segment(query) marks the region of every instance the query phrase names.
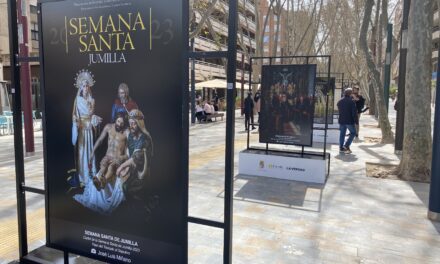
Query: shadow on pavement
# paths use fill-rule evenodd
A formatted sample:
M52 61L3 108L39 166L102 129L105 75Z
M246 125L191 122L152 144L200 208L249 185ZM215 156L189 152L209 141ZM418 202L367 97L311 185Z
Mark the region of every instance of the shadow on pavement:
M281 207L307 211L317 212L321 211L322 194L324 185L318 184L300 182L271 178L243 175L238 175L235 181L246 181L236 193L235 192L234 199L243 201Z
M364 151L368 154L378 159L386 161L394 161L394 159L390 159L386 156L390 154L385 152L383 153L386 155L380 155L377 150L371 150L377 148L379 149L386 145L387 144L375 144L373 145L360 145L359 148L360 149Z
M355 162L359 159L355 156L357 155L349 154L339 154L334 157L334 158L345 162Z
M429 204L429 197L430 185L426 183L412 182L407 182L412 188L415 193L421 201L422 201L426 208L426 212L428 212ZM434 227L440 235L440 222L437 222L431 221Z

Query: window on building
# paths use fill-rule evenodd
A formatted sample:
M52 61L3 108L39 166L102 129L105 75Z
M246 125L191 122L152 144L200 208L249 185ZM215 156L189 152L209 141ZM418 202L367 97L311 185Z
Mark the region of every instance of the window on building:
M30 13L33 14L37 14L38 13L38 9L37 6L33 5L30 5Z
M36 23L31 23L31 39L34 40L38 41L39 40L38 37L39 37L38 34L38 24Z
M269 36L264 36L263 41L265 43L269 43Z

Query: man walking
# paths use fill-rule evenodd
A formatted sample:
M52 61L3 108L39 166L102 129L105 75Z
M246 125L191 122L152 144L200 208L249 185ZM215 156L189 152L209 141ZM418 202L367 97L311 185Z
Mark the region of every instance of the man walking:
M350 146L356 134L355 124L357 123L357 110L356 105L351 96L352 94L352 88L347 88L344 92L344 98L340 99L337 105L339 112L340 137L339 142L340 151L347 154L351 154ZM348 129L350 133L349 138L345 142L345 137L347 129Z
M249 129L250 121L252 125L252 130L255 129L253 115L254 104L253 100L251 96L251 92L249 92L247 97L244 102L244 106L245 122L245 129L246 131Z

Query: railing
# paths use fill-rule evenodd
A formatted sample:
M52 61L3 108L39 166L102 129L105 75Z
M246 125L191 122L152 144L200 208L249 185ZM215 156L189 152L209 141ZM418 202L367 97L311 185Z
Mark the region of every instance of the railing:
M243 1L245 2L245 9L252 12L252 14L255 14L255 5L248 0L243 0L239 0L239 5L242 6L243 6Z
M248 18L241 14L239 14L239 18L241 25L242 25L246 28L255 33L256 29L256 25L254 21L252 19Z
M242 25L246 28L248 27L251 31L255 32L256 30L256 23L251 18L247 18L247 24L246 21L246 16L241 13L239 13L239 20ZM229 7L227 1L223 0L222 0L218 2L217 1L218 5L221 5L221 8L225 10L225 14L229 12ZM252 8L248 11L252 11L252 14L254 14L254 8L252 5Z
M211 16L210 20L215 31L220 34L224 36L227 36L228 34L228 28L227 24L224 23L212 17ZM255 40L254 40L249 37L245 35L244 36L244 41L246 45L249 45L249 41L250 39L251 46L252 48L256 48L256 44ZM202 15L196 12L195 15L197 24L198 22L199 24L202 18Z
M438 39L440 36L440 32L437 28L432 34L432 39Z
M196 75L204 79L210 79L218 77L219 78L226 78L226 76L225 67L221 65L210 63L203 61L196 60L195 65ZM241 79L241 70L237 70L236 77L237 81ZM247 80L248 75L249 77L249 72L245 70L244 75L244 79Z
M247 10L251 12L253 13L251 14L255 14L255 3L253 1L247 0L239 0L238 3L240 7L244 7ZM224 3L228 4L228 0L222 0L222 2L226 2Z
M199 36L195 38L195 40L194 44L195 48L201 51L218 51L218 45L212 40L211 39L200 36ZM221 51L225 51L227 50L227 46L223 44L221 44ZM241 65L241 55L239 54L237 58L237 61L238 65ZM246 56L244 62L247 64L250 62Z
M212 18L209 20L211 20L214 30L218 33L222 35L227 36L228 34L228 28L226 24L216 19ZM197 12L195 12L195 16L197 24L198 22L199 24L202 18L202 15Z

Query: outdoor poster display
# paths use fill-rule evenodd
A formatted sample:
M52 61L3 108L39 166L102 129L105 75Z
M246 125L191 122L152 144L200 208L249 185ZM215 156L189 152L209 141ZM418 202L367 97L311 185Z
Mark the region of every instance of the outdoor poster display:
M262 68L262 84L261 89L262 93L261 100L260 142L265 143L270 143L292 145L311 146L313 133L314 102L316 67L315 63L306 65L264 65Z
M186 249L186 223L184 178L181 171L183 150L182 142L183 68L189 66L184 60L185 41L183 37L183 6L180 0L157 1L149 0L70 0L66 1L45 1L40 3L41 15L42 64L44 81L45 121L45 153L48 205L49 246L113 263L181 263Z
M315 92L315 104L314 123L319 124L325 124L326 122L325 116L326 106L326 96L328 96L328 101L327 122L329 124L333 124L334 104L334 98L336 82L335 76L328 79L328 77L316 77Z

